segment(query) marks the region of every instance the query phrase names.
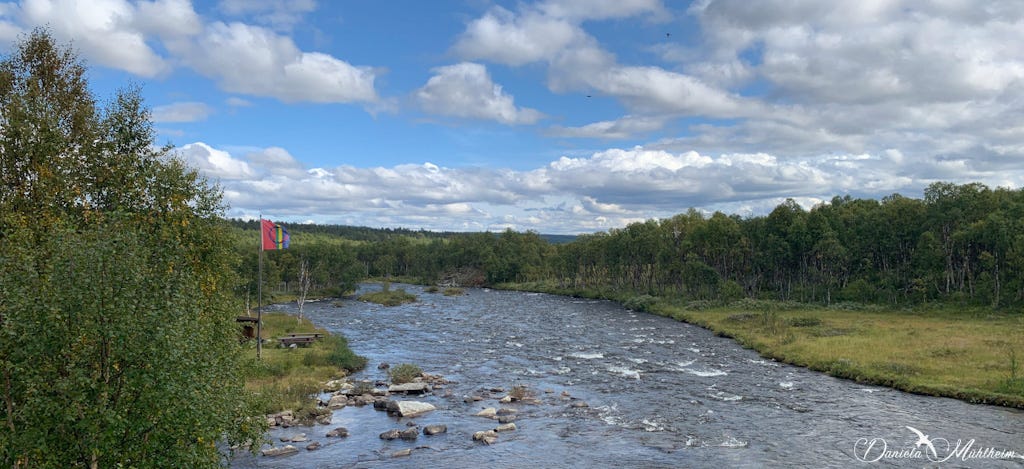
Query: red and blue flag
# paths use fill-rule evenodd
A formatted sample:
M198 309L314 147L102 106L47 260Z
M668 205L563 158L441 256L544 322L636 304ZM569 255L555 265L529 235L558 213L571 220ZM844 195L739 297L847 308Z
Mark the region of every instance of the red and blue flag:
M282 225L273 223L272 221L263 219L261 222L261 228L262 250L278 250L288 248L290 238L288 232Z

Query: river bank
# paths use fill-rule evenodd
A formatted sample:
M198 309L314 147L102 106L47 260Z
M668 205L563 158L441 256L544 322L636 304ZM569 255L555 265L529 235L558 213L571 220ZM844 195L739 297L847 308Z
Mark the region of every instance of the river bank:
M648 296L612 298L595 291L577 291L555 288L547 284L504 284L498 288L581 297L609 299L630 308L672 318L708 329L721 336L730 338L768 358L861 383L875 384L917 394L955 398L969 402L997 405L1024 409L1024 316L982 311L922 310L893 310L869 306L839 305L831 308L768 301L742 300L726 306L712 306L700 303L678 304L669 299Z
M307 318L300 318L296 315L279 311L266 311L262 314L263 324L262 333L264 341L260 359L257 360L255 342L249 344L245 354L251 359L251 366L246 381L246 389L258 395L262 413L269 414L290 410L300 421L311 421L324 412L317 404L316 398L326 382L343 377L366 366L366 359L354 353L344 337L316 326ZM307 346L281 347L278 338L289 334L319 334L320 338Z

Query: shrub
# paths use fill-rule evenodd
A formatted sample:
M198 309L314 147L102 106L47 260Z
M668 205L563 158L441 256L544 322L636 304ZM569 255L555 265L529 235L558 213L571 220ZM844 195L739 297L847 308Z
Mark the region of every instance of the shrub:
M400 384L412 382L416 378L421 376L423 372L420 367L412 364L400 364L389 369L388 374L390 381L394 384Z
M651 308L658 300L658 298L650 295L645 294L643 295L635 296L627 299L623 302L623 306L632 310L644 312L650 312Z
M508 395L514 400L522 400L530 396L530 392L526 385L514 385Z

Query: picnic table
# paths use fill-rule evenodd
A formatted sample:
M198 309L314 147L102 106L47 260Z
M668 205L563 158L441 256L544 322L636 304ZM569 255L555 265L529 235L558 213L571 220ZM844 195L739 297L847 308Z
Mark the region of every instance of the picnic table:
M317 340L323 338L323 334L317 333L291 333L278 337L278 340L281 345L287 347L293 345L305 346L311 344Z

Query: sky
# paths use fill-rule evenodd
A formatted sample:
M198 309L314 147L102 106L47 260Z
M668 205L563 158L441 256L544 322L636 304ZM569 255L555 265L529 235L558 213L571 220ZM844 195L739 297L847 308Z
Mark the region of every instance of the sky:
M521 1L465 0L210 0L27 0L0 3L0 44L6 54L26 32L43 25L61 42L72 45L89 68L89 79L98 97L108 100L121 88L138 84L151 110L159 140L223 189L228 216L283 221L451 231L531 230L553 234L593 233L696 209L745 216L762 216L789 197L808 208L841 195L876 199L896 193L920 199L924 188L937 181L1020 188L1024 182L1024 11L1019 1L899 0L555 0Z

